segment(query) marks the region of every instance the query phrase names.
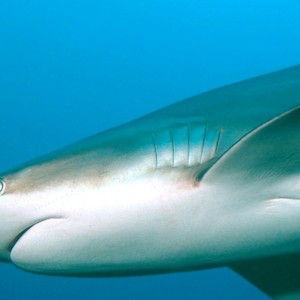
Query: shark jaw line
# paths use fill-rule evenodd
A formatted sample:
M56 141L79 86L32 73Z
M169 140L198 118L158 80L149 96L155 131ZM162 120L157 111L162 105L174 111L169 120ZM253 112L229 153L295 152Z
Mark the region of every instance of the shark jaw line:
M41 219L28 226L17 234L11 241L9 244L8 249L11 254L13 250L20 240L24 238L29 233L32 228L41 224L44 222L51 220L64 219L63 217L56 216L54 217L49 217Z

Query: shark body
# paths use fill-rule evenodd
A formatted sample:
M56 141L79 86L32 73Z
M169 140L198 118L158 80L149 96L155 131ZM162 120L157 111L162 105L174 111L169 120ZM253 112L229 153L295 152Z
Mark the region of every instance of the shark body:
M290 300L300 298L300 180L300 66L297 66L208 92L174 104L129 123L91 137L7 172L0 177L0 258L28 271L48 274L74 276L117 276L181 271L222 266L229 266L275 299Z

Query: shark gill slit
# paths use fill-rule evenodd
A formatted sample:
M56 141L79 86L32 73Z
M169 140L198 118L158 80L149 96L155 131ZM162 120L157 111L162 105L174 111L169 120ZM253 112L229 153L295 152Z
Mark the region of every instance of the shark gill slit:
M157 170L158 166L158 155L156 143L155 136L156 135L152 134L152 143L154 148L155 160L155 167Z
M173 133L171 128L169 128L170 137L172 150L172 167L176 166L175 165L175 149L174 140Z
M222 130L223 129L219 129L218 131L216 143L215 146L214 155L215 157L219 148L221 136Z
M187 161L188 167L190 167L191 163L190 152L191 136L191 130L190 125L191 124L187 123L187 147L188 145Z
M205 124L203 136L201 144L200 158L198 159L200 159L199 162L201 165L203 158L203 154L206 140L207 130L208 125L207 122Z

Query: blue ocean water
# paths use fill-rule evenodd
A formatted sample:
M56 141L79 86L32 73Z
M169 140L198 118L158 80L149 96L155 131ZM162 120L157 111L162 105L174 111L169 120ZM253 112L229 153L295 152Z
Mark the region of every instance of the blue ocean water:
M296 0L279 1L189 0L145 0L59 1L17 0L19 1L0 1L0 126L1 130L0 167L1 171L95 133L127 121L174 102L209 89L300 63L300 2ZM248 299L267 300L268 298L230 270L222 269L168 275L107 279L88 279L40 276L26 273L8 264L0 264L0 299L97 299L105 300L134 299L202 299L207 300L222 299L227 300Z

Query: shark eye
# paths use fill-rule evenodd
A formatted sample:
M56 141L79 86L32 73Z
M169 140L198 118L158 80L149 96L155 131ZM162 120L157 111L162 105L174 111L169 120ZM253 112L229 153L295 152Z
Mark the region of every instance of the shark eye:
M5 182L1 177L0 179L0 195L2 195L5 191Z

